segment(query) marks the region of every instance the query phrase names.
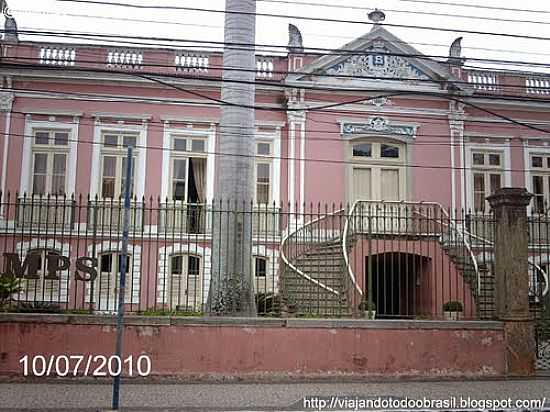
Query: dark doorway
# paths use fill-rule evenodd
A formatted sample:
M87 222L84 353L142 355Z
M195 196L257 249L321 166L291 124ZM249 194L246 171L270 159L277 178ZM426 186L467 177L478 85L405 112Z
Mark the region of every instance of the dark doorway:
M368 282L369 264L371 265L373 293L372 296L373 300L376 305L376 318L411 318L415 316L419 297L417 291L417 286L422 269L423 261L421 256L406 253L392 252L374 255L365 257L365 283L368 289Z

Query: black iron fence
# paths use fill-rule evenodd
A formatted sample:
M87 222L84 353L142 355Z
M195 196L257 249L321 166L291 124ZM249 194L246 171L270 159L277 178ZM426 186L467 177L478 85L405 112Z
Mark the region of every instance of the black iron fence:
M384 202L362 201L349 205L272 205L238 204L223 201L210 204L187 204L182 202L149 198L132 200L130 211L129 249L127 258L128 276L125 300L127 311L148 315L202 315L207 307L213 276L223 276L212 263L218 261L213 253L233 254L231 237L245 233L229 234L218 251L214 252L213 240L222 233L221 228L243 214L249 214L251 225L246 229L253 243L246 253L259 314L264 316L359 317L413 319L492 319L495 312L495 276L493 272L494 222L491 215L451 211L434 202ZM110 313L116 312L120 271L123 209L121 200L85 197L9 195L0 198L0 257L2 272L0 279L0 310L38 312ZM530 294L533 311L539 314L548 295L548 267L550 259L548 216L532 215L529 222L530 245Z

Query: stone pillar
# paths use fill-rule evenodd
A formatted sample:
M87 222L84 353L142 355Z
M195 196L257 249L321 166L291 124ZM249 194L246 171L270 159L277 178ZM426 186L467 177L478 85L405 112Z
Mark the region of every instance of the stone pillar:
M487 198L493 210L496 222L495 233L495 252L496 310L498 319L504 322L506 345L506 373L510 376L529 376L534 374L535 360L535 346L534 323L529 311L528 242L527 208L533 195L529 193L523 188L503 188Z

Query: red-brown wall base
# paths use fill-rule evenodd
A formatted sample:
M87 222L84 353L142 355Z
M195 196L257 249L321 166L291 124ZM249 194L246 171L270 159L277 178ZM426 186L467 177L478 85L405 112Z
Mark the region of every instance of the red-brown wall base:
M266 375L280 376L286 374L293 376L347 375L396 377L505 376L505 355L504 332L501 324L493 322L475 322L328 320L276 319L272 320L252 319L156 318L134 317L128 319L124 335L124 355L149 355L152 361L152 374L166 376L192 376L219 375L229 376ZM21 376L23 371L19 361L24 355L55 355L96 354L109 356L113 354L115 338L114 318L88 316L46 316L1 315L0 320L0 375Z

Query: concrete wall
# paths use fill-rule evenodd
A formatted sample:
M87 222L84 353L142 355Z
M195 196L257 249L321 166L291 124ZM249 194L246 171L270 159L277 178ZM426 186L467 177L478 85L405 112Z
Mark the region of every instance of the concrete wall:
M496 322L471 322L330 320L289 319L175 318L128 317L124 340L124 355L149 355L152 361L152 373L156 375L190 377L240 376L287 377L323 377L334 375L397 377L401 376L418 377L464 376L471 377L504 376L505 370L503 325ZM115 319L110 317L63 315L19 315L5 314L0 317L0 375L22 376L20 361L22 356L44 355L97 354L110 356L114 351Z

